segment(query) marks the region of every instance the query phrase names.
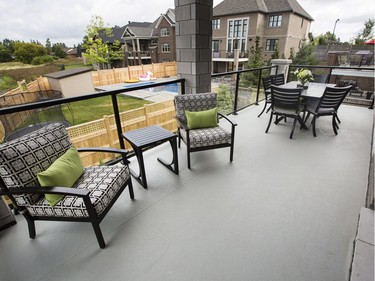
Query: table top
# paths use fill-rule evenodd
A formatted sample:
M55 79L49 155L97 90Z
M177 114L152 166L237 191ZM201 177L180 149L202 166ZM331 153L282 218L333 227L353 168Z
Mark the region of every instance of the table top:
M159 126L149 126L143 128L126 132L122 134L125 139L133 145L137 146L138 148L147 147L147 146L155 144L159 142L163 142L169 140L173 138L177 138L177 135Z
M335 87L336 85L337 84L317 83L313 82L309 82L308 88L303 90L301 94L302 98L303 97L321 98L324 92L326 87ZM282 85L280 86L283 87L297 88L298 81L292 81Z

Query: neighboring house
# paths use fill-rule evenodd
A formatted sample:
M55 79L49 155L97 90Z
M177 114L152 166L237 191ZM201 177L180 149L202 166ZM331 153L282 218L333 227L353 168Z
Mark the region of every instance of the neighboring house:
M66 58L68 58L72 59L77 58L78 55L77 48L66 48L65 50L64 48L65 55L66 53Z
M157 31L158 36L156 49L157 53L157 62L168 62L176 60L176 51L175 28L175 9L168 9L166 13L161 15L158 19L155 28Z
M304 10L296 0L225 0L214 7L212 24L213 32L212 38L213 60L213 72L224 72L233 70L235 60L234 55L237 48L239 51L239 69L242 69L244 63L248 61L248 53L251 47L255 45L255 40L256 36L260 36L260 45L265 55L265 60L270 59L277 45L278 47L280 56L289 57L291 48L294 48L297 52L303 41L308 39L308 35L313 18Z
M166 13L161 15L153 22L129 22L128 24L121 28L122 33L119 37L119 33L114 31L114 35L113 39L119 38L124 47L125 61L125 65L134 65L147 64L161 62L175 61L175 49L175 18L174 9L168 9Z

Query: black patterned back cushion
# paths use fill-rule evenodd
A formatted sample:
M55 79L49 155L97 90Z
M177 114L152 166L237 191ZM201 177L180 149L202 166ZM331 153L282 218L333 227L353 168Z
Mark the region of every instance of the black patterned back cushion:
M175 96L175 102L176 116L181 118L186 121L185 114L185 110L190 111L200 111L209 109L213 108L217 106L217 97L215 93L203 93L199 94L195 94L179 95Z
M31 186L39 186L36 174L47 169L55 160L66 152L71 145L66 129L61 123L54 123L34 132L9 142L0 145L0 175L8 189ZM19 206L33 204L39 199L40 195L19 195L15 197Z

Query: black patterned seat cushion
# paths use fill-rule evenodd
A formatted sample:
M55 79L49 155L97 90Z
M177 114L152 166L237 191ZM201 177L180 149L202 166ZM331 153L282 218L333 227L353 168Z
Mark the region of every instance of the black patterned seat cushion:
M118 165L113 166L94 166L85 168L84 174L79 178L72 188L85 189L91 190L89 196L97 214L100 215L110 203L120 189L128 180L130 176L128 166ZM88 217L88 213L82 198L73 196L67 196L53 207L52 208L44 198L42 198L34 204L25 206L32 216L45 216L68 217Z
M0 145L0 175L8 189L31 186L39 186L36 174L45 170L58 158L64 154L71 146L71 143L64 125L60 123L52 123L36 131L14 140ZM40 195L16 195L14 196L19 206L23 206L27 204L32 204L40 198Z
M219 126L218 127L199 129L191 130L189 131L190 145L191 148L195 148L215 145L224 144L230 144L231 142L231 133ZM183 139L186 139L186 132L183 130L181 130L181 134Z

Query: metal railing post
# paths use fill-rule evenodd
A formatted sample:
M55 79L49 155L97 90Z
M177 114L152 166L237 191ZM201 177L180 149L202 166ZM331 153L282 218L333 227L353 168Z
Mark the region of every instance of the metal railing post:
M116 94L113 94L111 95L114 114L115 119L116 123L118 138L120 146L121 149L125 149L125 146L124 141L122 137L122 129L120 116L119 112L117 99Z
M257 93L255 105L259 105L259 98L260 88L262 73L262 69L260 69L258 76L258 82Z
M235 115L239 114L237 113L238 99L238 92L239 86L240 74L238 71L236 74L236 79L235 92L234 105L234 109L233 114Z

